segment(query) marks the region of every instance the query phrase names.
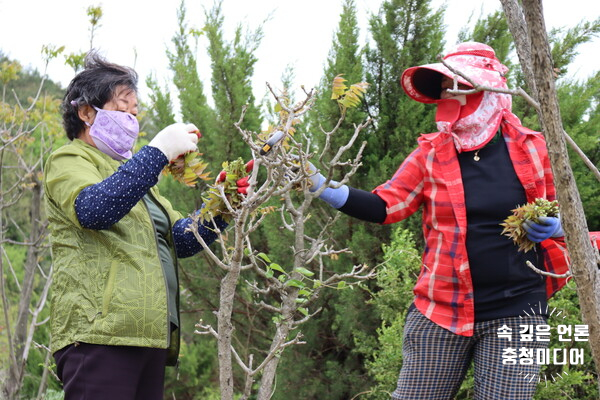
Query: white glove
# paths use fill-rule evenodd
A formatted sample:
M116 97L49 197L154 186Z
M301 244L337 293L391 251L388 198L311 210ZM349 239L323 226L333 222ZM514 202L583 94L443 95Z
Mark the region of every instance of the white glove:
M162 130L150 141L149 146L158 148L167 158L171 162L183 154L197 150L198 134L198 128L193 124L175 123L168 126Z

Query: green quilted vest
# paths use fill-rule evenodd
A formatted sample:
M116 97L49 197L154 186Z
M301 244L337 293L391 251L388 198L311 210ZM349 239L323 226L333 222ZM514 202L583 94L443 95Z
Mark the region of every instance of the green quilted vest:
M157 241L152 220L144 201L139 201L127 215L109 229L97 230L82 228L78 221L74 206L76 197L83 188L102 181L116 171L120 163L79 139L58 149L50 156L46 164L44 178L45 196L54 269L51 312L52 352L75 342L83 342L95 344L169 348L169 364L176 362L179 346L179 330L171 332L167 312L167 293L166 282L158 253ZM172 208L171 204L154 187L149 191L168 215L171 225L183 216ZM177 266L176 256L172 250L176 270ZM172 237L168 242L173 249Z

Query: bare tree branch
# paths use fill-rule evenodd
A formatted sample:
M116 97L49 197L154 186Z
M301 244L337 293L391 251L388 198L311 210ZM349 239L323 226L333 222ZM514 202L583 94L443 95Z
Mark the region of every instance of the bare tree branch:
M309 173L304 166L313 156L309 137L298 137L289 134L299 118L309 111L314 103L314 91L304 91L305 98L291 106L284 94L277 94L269 84L266 84L281 108L278 130L284 131L283 137L262 156L259 136L241 128L246 109L235 126L254 156L254 166L249 175L249 187L242 201L229 202L222 185L215 184L231 222L228 235L219 233L222 255L218 258L197 233L197 221L189 227L204 248L207 256L226 273L221 280L216 330L200 322L197 333L211 335L217 339L221 395L223 399L231 399L233 394L232 357L244 372L243 398L249 398L255 376L261 376L257 399L266 400L271 396L281 352L291 345L302 344L300 331L289 341L288 335L320 311L307 309L323 290L331 288L341 282L347 287L374 276L366 266L354 267L350 273L324 275L323 257L332 257L350 250L337 249L328 243L328 229L336 219L329 220L311 235L305 229L313 200L328 186L336 187L347 182L359 166L365 143L361 145L354 157L348 161L341 159L354 145L361 132L370 124L370 119L355 126L353 134L346 144L337 149L332 161L324 167L328 175L326 185L313 193L308 188ZM242 280L252 293L255 309L273 317L274 325L269 347L261 353L262 361L252 368L256 355L249 354L246 365L236 349L238 345L232 318L233 303L243 270L254 270L255 280ZM290 247L290 259L274 262L258 251L250 236L265 221L266 213L260 214L265 204L272 199L282 199L281 205L269 207L278 210L282 227L292 233L293 237ZM341 167L349 169L340 183L330 183L334 172ZM325 134L327 143L341 125L343 114L337 127ZM258 170L263 166L266 171L266 178L259 182ZM311 278L316 274L309 269L317 266L319 279Z

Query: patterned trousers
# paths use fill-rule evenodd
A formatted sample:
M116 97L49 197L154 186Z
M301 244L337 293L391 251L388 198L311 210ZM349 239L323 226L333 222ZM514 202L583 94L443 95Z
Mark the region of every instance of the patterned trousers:
M547 342L530 341L521 341L521 325L539 325L546 324L545 317L538 315L527 317L512 317L475 323L474 335L470 337L456 335L432 322L415 309L408 313L404 330L403 353L403 362L396 389L392 395L393 400L452 400L459 389L471 362L474 362L474 400L528 400L532 398L538 382L539 365L536 364L534 356L531 364L521 364L519 358L519 348L532 349L533 353L538 349L546 349ZM511 341L503 337L498 337L498 329L504 326L512 330ZM510 362L502 356L507 357L506 348L514 348L514 358Z

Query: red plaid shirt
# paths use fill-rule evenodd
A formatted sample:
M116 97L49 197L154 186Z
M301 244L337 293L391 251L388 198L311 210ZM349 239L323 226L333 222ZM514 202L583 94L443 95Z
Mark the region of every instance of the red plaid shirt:
M454 333L472 337L474 325L474 302L473 289L466 247L466 237L467 221L461 172L454 144L450 135L438 133L422 135L418 142L418 148L409 155L391 179L374 190L387 204L387 217L384 224L397 222L411 215L423 205L423 231L426 245L422 258L422 268L414 289L416 307L429 319ZM523 127L515 116L507 112L501 125L504 138L517 176L523 185L528 202L538 198L555 199L555 189L545 141L541 134ZM563 240L550 239L543 242L542 247L546 270L556 273L565 273L568 267ZM547 279L547 291L549 296L562 287L567 280Z

